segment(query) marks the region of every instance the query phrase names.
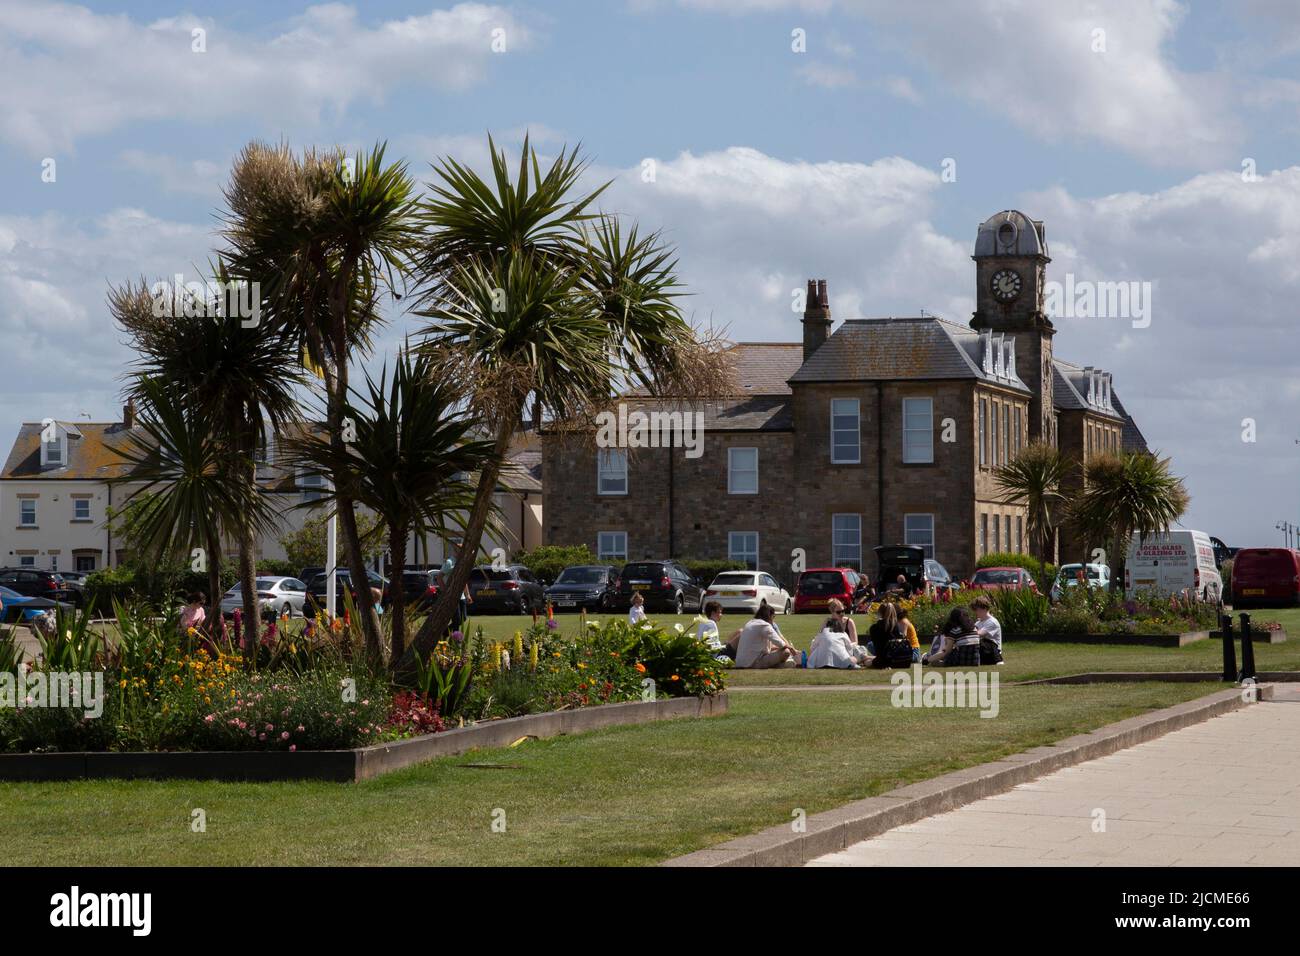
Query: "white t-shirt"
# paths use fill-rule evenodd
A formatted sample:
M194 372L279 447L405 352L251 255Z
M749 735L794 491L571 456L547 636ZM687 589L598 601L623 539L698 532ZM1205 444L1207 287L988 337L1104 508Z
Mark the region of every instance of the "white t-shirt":
M630 625L634 625L646 619L646 613L643 606L639 605L633 605L630 609L628 615L628 621Z
M751 619L744 627L739 638L735 666L739 668L750 667L771 648L784 646L785 641L773 625L758 619Z
M1002 635L1000 623L997 619L991 615L982 620L977 620L976 625L976 631L982 637L987 637L993 640L999 649L1002 647Z
M718 626L716 622L712 620L705 620L700 622L697 628L696 638L714 648L720 648L723 646L720 638Z

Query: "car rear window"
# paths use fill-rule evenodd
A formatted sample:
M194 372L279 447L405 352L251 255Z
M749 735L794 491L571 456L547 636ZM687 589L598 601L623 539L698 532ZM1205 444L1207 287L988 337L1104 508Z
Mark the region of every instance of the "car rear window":
M514 573L510 570L499 570L490 568L482 571L476 570L474 575L480 575L478 579L480 583L485 579L495 582L514 580Z
M1003 584L1012 584L1019 582L1019 573L1014 571L998 570L980 570L976 574L974 579L976 583Z
M556 580L556 584L598 584L604 582L605 572L603 568L579 568L565 568Z
M1234 578L1245 572L1265 574L1290 575L1294 573L1295 562L1291 553L1283 549L1270 549L1239 552L1234 561L1233 570Z
M843 593L845 586L843 574L836 572L806 572L801 576L798 587L799 594L808 595L818 595Z
M735 586L742 585L750 586L754 585L754 575L749 573L724 573L719 575L713 580L713 585Z
M643 563L629 563L623 568L622 576L623 580L638 579L658 579L665 575L665 567L660 563Z

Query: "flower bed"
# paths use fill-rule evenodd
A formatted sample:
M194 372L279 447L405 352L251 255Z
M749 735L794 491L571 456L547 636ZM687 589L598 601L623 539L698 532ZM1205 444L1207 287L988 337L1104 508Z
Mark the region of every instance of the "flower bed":
M325 627L312 620L301 633L271 621L254 656L234 650L219 636L180 632L175 618L163 620L119 606L116 638L108 642L91 627L89 616L73 612L61 617L53 634L43 638L38 661L22 661L12 632L0 634L0 753L221 751L242 752L343 750L416 737L491 719L667 697L707 697L722 692L726 673L704 646L682 631L647 624L634 628L618 620L599 626L584 620L578 634L562 636L552 620L516 633L512 641L489 644L478 630L472 638L456 632L419 665L415 686L393 686L386 672L375 673L363 663L355 632L346 626ZM40 690L67 674L97 674L103 688L100 699L53 700Z

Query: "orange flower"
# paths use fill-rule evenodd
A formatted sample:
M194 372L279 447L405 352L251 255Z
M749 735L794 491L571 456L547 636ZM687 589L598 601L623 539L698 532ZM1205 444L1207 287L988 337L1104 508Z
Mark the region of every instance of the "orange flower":
M672 681L679 681L680 679L679 675L675 674L673 674L670 679Z
M639 662L635 664L635 669L640 673L645 673L646 671L645 665Z

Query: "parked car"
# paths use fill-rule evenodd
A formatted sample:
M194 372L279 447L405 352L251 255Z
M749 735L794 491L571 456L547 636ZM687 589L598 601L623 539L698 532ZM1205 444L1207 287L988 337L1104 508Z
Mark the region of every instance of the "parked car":
M476 566L471 573L468 584L472 602L469 607L470 615L493 612L525 614L544 610L545 600L542 587L528 568L522 565L512 565L501 569L490 566Z
M318 610L323 610L327 607L326 596L328 585L328 575L323 569L306 582L307 599L306 603L307 611L313 614ZM338 568L335 573L336 577L336 613L342 614L345 606L343 593L349 593L354 604L357 598L355 589L351 585L350 569ZM370 587L379 589L382 594L380 605L385 607L389 598L389 581L372 570L367 569L367 576Z
M309 566L301 569L297 576L300 581L309 582L318 574L324 573L326 569L324 566Z
M616 595L617 569L608 565L578 565L564 568L557 577L554 583L545 589L545 598L558 611L582 608L595 611L608 611L613 607Z
M284 576L262 576L255 579L256 593L263 617L278 617L286 614L290 616L305 616L305 604L307 597L307 587L300 579ZM223 616L231 616L235 610L243 608L242 584L237 583L221 598L220 609Z
M0 586L6 587L21 595L44 598L53 601L74 604L78 603L78 594L64 583L63 579L57 572L27 567L0 567Z
M47 610L61 608L69 611L73 605L44 598L22 595L7 587L0 586L0 623L6 624L21 623L37 616Z
M1233 608L1293 606L1300 603L1300 551L1288 548L1241 548L1235 554L1231 578Z
M1224 590L1210 537L1203 532L1188 530L1173 530L1163 533L1134 538L1130 545L1125 566L1125 595L1131 597L1142 589L1155 590L1165 594L1185 595L1212 602L1219 601Z
M406 610L424 610L431 607L437 595L441 583L440 572L435 570L404 570L400 577L400 585L403 590Z
M928 592L945 599L960 587L945 567L936 560L925 557L925 548L915 545L894 545L874 547L877 564L876 588L883 592L894 586L899 575L903 575L913 592Z
M1086 577L1087 585L1091 588L1107 589L1110 585L1110 567L1102 564L1092 564L1072 563L1060 566L1049 593L1050 600L1054 603L1060 601L1066 589L1077 586L1081 583L1081 577Z
M1030 590L1037 593L1037 585L1032 576L1026 569L1016 566L984 568L977 570L970 584L971 589L996 591L1001 590Z
M771 574L761 571L728 571L719 573L710 584L705 593L705 601L716 600L725 611L743 611L754 613L764 600L779 613L792 613L793 603L791 596L776 580Z
M688 611L693 613L703 609L704 589L698 585L683 565L670 559L647 561L636 561L625 564L618 576L616 587L615 610L629 609L633 593L643 593L647 612L654 611L680 614Z
M839 600L851 608L853 595L861 579L861 575L852 568L816 568L803 571L797 580L794 598L794 612L799 613L824 611L829 600L834 598Z

